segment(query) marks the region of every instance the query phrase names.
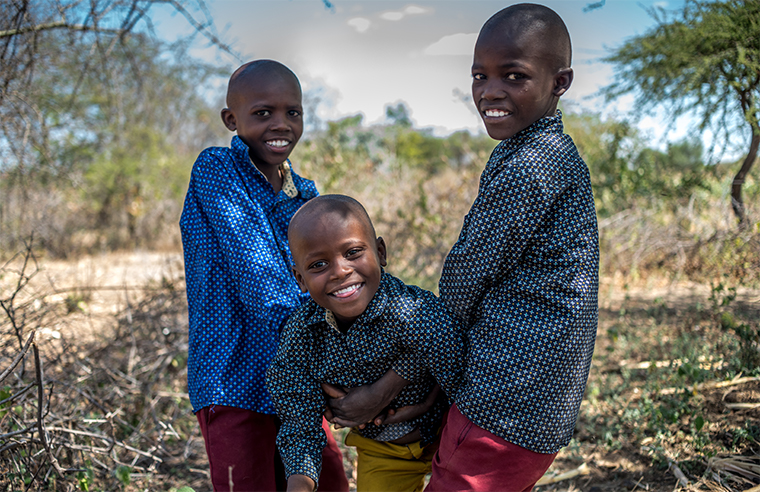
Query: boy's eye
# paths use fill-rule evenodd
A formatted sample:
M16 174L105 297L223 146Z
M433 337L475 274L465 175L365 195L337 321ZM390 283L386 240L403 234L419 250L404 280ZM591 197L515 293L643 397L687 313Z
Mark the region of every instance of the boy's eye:
M505 78L508 80L513 81L518 80L524 78L524 74L518 73L509 73Z
M322 260L318 260L320 261L316 261L311 264L307 267L311 270L317 270L324 267L327 263Z
M268 110L258 110L260 111L256 111L254 114L258 116L268 116L270 115L270 111Z
M352 248L346 252L346 257L351 257L359 254L363 250L360 248Z
M289 113L290 116L298 117L302 115L302 112L297 110L293 110L289 111Z
M484 75L480 73L473 73L472 75L473 79L478 80L485 80L485 75Z

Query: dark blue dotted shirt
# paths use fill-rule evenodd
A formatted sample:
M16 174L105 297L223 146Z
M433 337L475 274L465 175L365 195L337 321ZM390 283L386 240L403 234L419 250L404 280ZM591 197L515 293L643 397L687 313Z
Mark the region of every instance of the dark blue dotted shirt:
M317 481L321 468L321 456L326 440L321 424L326 401L319 383L325 382L341 386L354 387L375 382L392 368L410 382L391 403L391 408L421 403L428 395L437 380L441 387L452 400L461 384L465 348L460 329L435 295L415 286L409 286L387 273L383 273L379 289L365 311L343 335L333 323L329 312L311 300L292 316L283 332L279 349L267 374L270 391L282 423L276 441L286 469L286 475L303 474ZM434 440L444 412L449 407L445 401L440 400L429 412L411 421L381 426L370 424L364 429L354 429L365 437L383 441L394 440L419 427L424 445Z
M276 351L280 332L289 315L309 297L302 294L291 274L287 234L289 220L301 205L318 194L313 182L301 178L291 171L287 162L282 168L284 188L276 194L268 181L250 160L247 146L235 135L230 148L214 147L203 150L194 164L180 223L184 251L189 317L188 387L193 411L215 404L274 414L274 409L265 386L265 372Z
M465 219L460 236L445 261L439 287L443 301L468 329L469 346L465 383L456 400L459 410L477 425L517 445L542 453L553 453L570 443L590 368L598 321L598 277L599 255L597 223L589 172L570 137L564 134L560 111L555 116L542 119L496 147L481 176L478 195Z

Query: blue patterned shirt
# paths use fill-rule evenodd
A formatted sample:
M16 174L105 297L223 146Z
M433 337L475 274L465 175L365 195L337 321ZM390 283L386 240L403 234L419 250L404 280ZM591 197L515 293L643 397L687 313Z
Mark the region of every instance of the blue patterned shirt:
M465 348L460 329L435 295L416 286L410 286L384 272L379 288L366 310L343 335L330 318L331 313L311 300L295 313L288 322L282 336L279 349L267 373L269 389L282 422L277 441L287 475L304 474L318 482L321 466L321 456L326 440L321 424L326 402L319 383L325 382L346 387L354 387L375 382L392 368L410 382L391 403L391 408L417 404L425 400L437 380L441 387L452 400L461 384ZM364 429L354 429L366 438L385 441L401 437L418 427L421 433L423 446L434 440L448 403L440 399L427 414L407 422L378 426L371 423Z
M309 297L302 294L291 273L287 234L289 220L301 205L318 194L314 183L297 176L285 162L282 168L283 189L275 195L271 185L250 160L247 146L235 135L230 148L214 147L203 150L194 164L180 222L184 252L189 316L188 388L193 411L216 404L271 414L275 411L265 386L265 372L276 351L280 332L290 314Z
M560 111L554 116L543 118L499 145L494 150L480 179L479 193L464 221L460 235L445 261L439 287L442 299L468 330L469 347L465 383L456 400L459 410L477 425L513 443L536 452L552 454L570 442L588 377L598 322L598 277L599 255L597 223L589 172L570 137L564 134Z

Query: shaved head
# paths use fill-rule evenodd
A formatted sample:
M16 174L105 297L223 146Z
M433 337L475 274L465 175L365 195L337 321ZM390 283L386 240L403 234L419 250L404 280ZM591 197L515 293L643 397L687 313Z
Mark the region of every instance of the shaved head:
M551 9L542 5L525 3L510 6L496 13L485 23L480 32L479 40L489 38L493 35L527 36L536 39L548 53L551 53L554 65L553 70L557 70L570 67L572 59L571 41L566 25L559 15Z
M263 78L278 79L285 83L292 83L301 91L300 82L294 73L283 64L273 60L263 59L246 63L238 68L229 79L226 101L228 107L234 106L238 95L244 92L250 85Z
M335 194L336 195L321 195L310 200L305 204L295 213L290 222L288 230L288 237L300 230L306 229L308 225L315 222L315 218L325 214L332 213L339 215L345 219L353 217L363 222L365 226L373 238L375 237L375 230L371 220L364 207L356 200L348 196Z

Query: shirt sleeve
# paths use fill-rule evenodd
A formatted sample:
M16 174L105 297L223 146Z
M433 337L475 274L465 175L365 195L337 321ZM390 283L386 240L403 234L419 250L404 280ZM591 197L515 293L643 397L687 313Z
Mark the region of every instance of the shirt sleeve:
M264 313L269 317L276 316L281 309L285 316L300 304L299 290L290 273L290 269L277 242L266 214L259 203L251 197L244 180L235 167L232 158L207 149L196 161L191 182L193 197L200 212L209 223L224 259L226 269L236 286L241 300L250 310L251 314Z
M429 297L424 303L418 314L410 323L411 329L407 331L409 348L416 353L423 368L428 370L446 394L452 405L463 382L467 346L462 327L446 309L442 301L429 292Z
M481 183L481 189L470 211L465 218L460 236L445 260L439 287L441 297L450 311L469 328L477 317L477 309L487 292L495 285L501 284L514 268L536 229L551 206L554 199L550 185L533 177L528 163L513 162L508 165L488 183Z
M300 323L297 314L286 324L277 353L267 372L267 385L278 415L282 422L277 437L277 445L284 464L287 478L294 474L306 475L318 483L322 464L322 452L327 442L322 426L322 420L325 407L325 400L318 382L310 377L309 364L312 342L311 336Z
M423 363L422 365L416 353L410 351L402 351L391 367L391 369L408 382L418 382L427 376L427 371Z

